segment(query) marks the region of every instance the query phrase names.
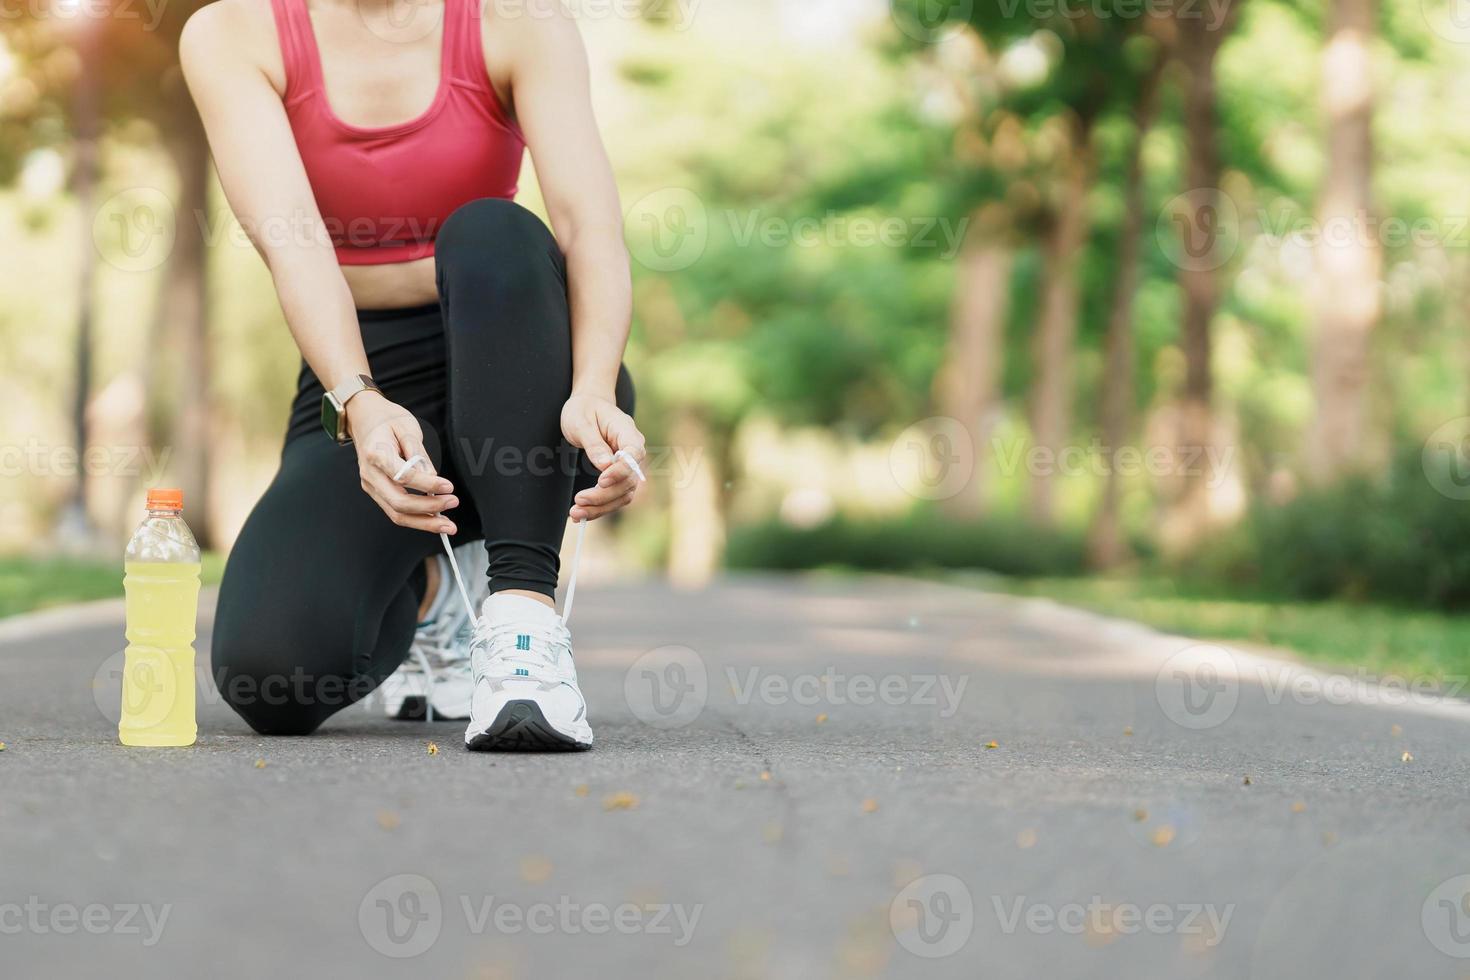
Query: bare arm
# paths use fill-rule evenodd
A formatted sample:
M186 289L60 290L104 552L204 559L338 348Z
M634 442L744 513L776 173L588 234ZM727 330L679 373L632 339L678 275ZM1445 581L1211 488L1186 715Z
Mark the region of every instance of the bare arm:
M251 61L243 40L250 37L249 11L228 0L203 7L186 23L179 46L184 75L204 125L228 202L270 270L286 320L307 363L329 390L369 369L351 297L311 189L280 97L260 65ZM408 495L390 479L405 457L423 452L421 430L411 414L372 392L364 392L349 402L348 423L356 442L364 488L396 523L435 531L451 524L438 513L452 505L453 497L431 498ZM426 473L410 483L425 492L450 493L448 482Z
M616 409L614 389L629 332L631 301L629 260L623 237L622 213L614 177L592 110L586 53L576 25L557 0L538 0L537 15L511 18L492 25L513 32L511 79L515 112L530 149L556 237L566 257L572 322L573 388L562 416L563 432L572 444L582 447L603 474L600 484L578 496L571 517L598 517L628 503L637 484L629 467L613 460L613 451L624 449L642 461L645 441L630 417Z

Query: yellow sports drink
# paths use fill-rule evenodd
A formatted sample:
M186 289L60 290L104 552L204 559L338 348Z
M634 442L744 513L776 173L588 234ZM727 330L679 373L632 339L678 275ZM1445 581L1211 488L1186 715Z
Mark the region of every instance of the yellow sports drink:
M196 741L195 637L200 574L200 552L191 532L180 515L183 503L181 490L149 490L147 500L148 515L128 544L125 563L126 639L119 738L122 744L136 746L188 746Z

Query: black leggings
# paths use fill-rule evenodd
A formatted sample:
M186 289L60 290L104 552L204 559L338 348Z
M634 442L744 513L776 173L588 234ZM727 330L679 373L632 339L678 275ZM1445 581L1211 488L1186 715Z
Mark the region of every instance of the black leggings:
M512 202L485 198L460 207L443 225L436 241L438 306L358 313L370 369L387 397L416 414L437 471L452 482L461 505L449 514L459 530L454 544L485 540L492 591L521 588L553 596L559 572L559 549L573 495L596 480L597 470L560 435L559 414L571 388L571 336L564 259L556 241L540 219ZM223 697L258 733L278 735L308 734L336 712L367 695L401 664L409 648L426 585L425 559L443 550L438 535L394 525L360 486L356 453L331 441L320 425L321 382L303 365L278 474L248 518L229 557L217 607L212 648L214 676ZM634 392L625 370L618 379L617 403L631 413Z

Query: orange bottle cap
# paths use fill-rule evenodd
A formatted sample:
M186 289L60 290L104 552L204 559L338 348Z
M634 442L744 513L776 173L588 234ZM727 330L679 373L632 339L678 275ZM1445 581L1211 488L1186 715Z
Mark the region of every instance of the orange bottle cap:
M182 510L183 504L183 494L181 489L163 489L155 488L149 490L147 494L147 510Z

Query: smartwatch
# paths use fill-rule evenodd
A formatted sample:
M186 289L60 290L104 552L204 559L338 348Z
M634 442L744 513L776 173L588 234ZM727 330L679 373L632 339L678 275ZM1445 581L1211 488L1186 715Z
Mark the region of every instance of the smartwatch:
M336 389L325 392L322 399L321 418L324 429L339 445L348 445L351 441L347 429L346 407L352 398L364 391L371 390L382 394L381 389L373 379L366 375L355 375Z

